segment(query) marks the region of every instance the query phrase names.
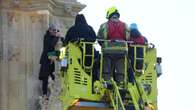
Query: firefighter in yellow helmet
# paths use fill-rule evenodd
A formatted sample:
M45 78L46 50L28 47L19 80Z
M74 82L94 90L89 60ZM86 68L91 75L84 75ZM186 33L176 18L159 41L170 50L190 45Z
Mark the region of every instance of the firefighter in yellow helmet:
M115 75L115 80L118 82L122 82L124 81L125 65L124 63L125 59L125 55L127 52L126 44L123 42L109 42L103 41L105 42L99 42L102 48L103 56L103 79L105 80L109 80L111 76L110 72L111 74L112 72L114 77ZM106 17L109 20L101 25L98 32L98 38L101 39L106 40L117 41L115 40L125 41L129 40L129 29L127 24L119 20L120 14L117 8L115 7L110 7L107 12Z
M107 19L111 19L109 18L112 17L113 14L117 14L117 15L119 19L120 15L116 7L114 6L112 7L110 7L107 12L106 17Z

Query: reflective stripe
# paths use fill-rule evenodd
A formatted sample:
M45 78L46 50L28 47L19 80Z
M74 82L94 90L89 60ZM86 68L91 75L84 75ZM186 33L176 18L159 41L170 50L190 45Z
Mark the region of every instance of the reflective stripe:
M125 31L124 29L125 33L124 31L125 35L126 40L129 40L130 38L130 29L129 29L127 24L125 24Z
M108 28L107 23L106 23L102 25L103 33L103 38L106 39L107 39L107 30L108 32L107 28L107 26Z

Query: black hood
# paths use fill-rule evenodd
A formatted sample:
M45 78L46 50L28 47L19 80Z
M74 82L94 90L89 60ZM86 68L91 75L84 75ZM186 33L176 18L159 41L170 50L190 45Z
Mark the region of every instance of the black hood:
M83 24L87 24L86 20L83 14L78 14L76 17L75 21L75 25Z

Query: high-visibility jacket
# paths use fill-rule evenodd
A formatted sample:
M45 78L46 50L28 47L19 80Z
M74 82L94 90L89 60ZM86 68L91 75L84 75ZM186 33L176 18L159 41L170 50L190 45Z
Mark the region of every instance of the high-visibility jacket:
M125 30L124 32L125 28L125 23L119 21L119 22L116 23L112 22L108 22L107 26L108 24L108 39L113 40L126 40L125 35Z
M100 28L98 32L98 37L99 39L110 40L124 40L126 41L130 39L129 37L129 33L130 31L127 25L124 23L120 21L117 23L116 24L111 22L112 21L108 21L108 22L101 24ZM127 51L126 44L127 43L121 42L109 42L105 41L101 46L102 46L102 50L104 53L117 52L122 52Z

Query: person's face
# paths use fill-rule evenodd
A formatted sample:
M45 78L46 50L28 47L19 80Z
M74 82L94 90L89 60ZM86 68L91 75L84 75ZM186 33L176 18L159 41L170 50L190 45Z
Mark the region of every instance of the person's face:
M49 31L52 35L56 36L59 31L58 29L50 29Z
M119 20L119 19L118 15L115 14L109 19L114 22L118 22Z

